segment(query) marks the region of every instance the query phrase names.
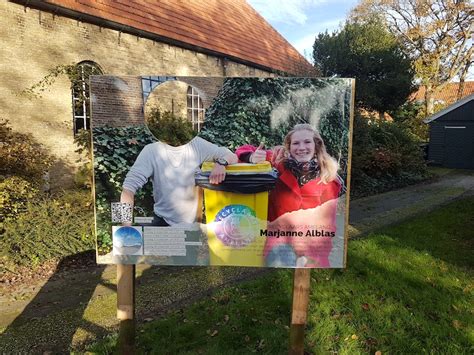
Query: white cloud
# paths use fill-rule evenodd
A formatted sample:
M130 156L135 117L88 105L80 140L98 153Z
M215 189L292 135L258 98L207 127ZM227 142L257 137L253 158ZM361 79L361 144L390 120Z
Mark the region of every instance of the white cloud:
M296 24L304 25L308 19L306 12L307 9L316 7L327 2L327 0L253 0L248 0L249 4L266 19L270 22L280 22L290 24Z

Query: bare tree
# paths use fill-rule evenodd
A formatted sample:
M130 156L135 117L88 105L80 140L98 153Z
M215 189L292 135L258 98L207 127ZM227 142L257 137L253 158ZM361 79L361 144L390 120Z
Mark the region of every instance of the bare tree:
M383 16L391 32L397 36L403 45L406 54L413 59L417 78L426 87L425 96L425 111L427 115L432 114L434 109L434 95L439 92L451 81L457 77L463 80L472 65L473 49L471 34L474 29L474 8L470 1L456 0L362 0L360 4L352 10L351 17L359 21L371 15L377 14Z

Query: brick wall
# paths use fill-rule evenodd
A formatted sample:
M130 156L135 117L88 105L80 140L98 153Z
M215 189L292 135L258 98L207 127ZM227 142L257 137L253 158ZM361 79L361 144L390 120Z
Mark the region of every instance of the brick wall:
M143 102L141 86L141 78L136 76L123 76L119 77L113 76L91 76L90 80L91 94L91 114L93 127L98 127L106 125L117 127L121 127L136 124L143 124L144 120L143 109Z
M223 61L219 58L157 42L42 11L5 1L0 1L2 52L0 59L0 118L9 119L14 130L30 133L52 153L57 157L56 168L51 172L53 188L58 185L63 187L72 182L71 177L76 165L77 156L74 152L72 112L70 82L64 75L60 76L42 93L42 97L28 99L18 94L43 79L56 65L74 64L88 60L97 63L106 75L159 75L206 76L270 76L270 73L230 61Z

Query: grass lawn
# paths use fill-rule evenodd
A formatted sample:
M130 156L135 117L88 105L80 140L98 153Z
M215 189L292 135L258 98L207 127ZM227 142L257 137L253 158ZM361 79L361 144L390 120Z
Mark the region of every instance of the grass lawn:
M305 341L306 351L312 354L355 354L364 353L419 354L423 353L474 354L474 280L473 276L474 214L474 197L470 197L398 225L375 232L364 238L349 242L348 268L344 270L313 270L310 307ZM270 354L287 354L293 270L279 270L253 281L220 290L207 299L160 319L138 327L138 352L164 354L246 354L254 352ZM90 352L111 353L116 343L116 336L112 336L90 347Z

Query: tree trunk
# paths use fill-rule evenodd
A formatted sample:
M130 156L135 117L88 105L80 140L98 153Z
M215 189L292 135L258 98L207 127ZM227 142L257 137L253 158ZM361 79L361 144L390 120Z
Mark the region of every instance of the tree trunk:
M463 93L465 85L465 79L469 71L469 69L472 63L470 60L468 60L465 65L463 69L461 71L459 75L460 80L457 92L457 101L461 100L463 96Z
M460 78L462 79L460 80L457 92L457 97L456 99L457 101L461 100L462 96L464 90L465 82L464 78Z
M433 88L431 84L427 84L426 86L425 97L425 109L426 115L427 117L433 114L434 110L434 105Z

